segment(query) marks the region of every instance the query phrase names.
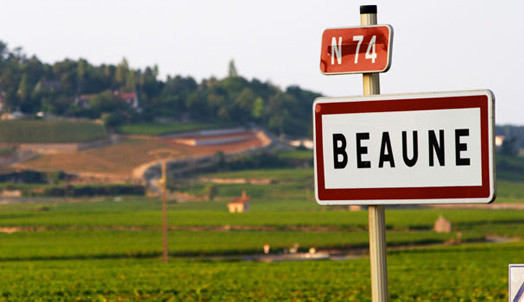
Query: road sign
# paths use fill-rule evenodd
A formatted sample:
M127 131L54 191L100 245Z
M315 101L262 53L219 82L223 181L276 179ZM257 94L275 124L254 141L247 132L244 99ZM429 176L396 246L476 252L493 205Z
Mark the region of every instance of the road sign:
M365 96L361 97L319 98L313 103L315 151L315 176L316 198L319 204L343 205L352 204L420 204L449 203L489 203L495 199L495 190L493 155L494 95L488 90L456 92Z
M322 73L327 74L364 73L384 72L389 69L391 61L391 49L393 30L391 26L387 25L377 25L373 26L342 28L325 30L322 37L322 43L320 69Z
M524 264L509 264L509 302L524 302Z

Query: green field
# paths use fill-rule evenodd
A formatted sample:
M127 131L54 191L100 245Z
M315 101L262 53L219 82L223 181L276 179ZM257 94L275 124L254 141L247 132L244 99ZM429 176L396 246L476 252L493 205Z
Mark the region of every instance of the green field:
M349 212L345 207L325 207L316 205L313 199L312 168L296 169L252 170L210 174L205 177L262 179L270 178L276 181L268 185L238 184L214 184L218 192L216 201L179 203L169 201L168 210L170 263L162 265L161 202L156 198L125 196L118 203L111 199L77 199L71 202L37 200L18 204L0 204L0 227L17 232L0 234L0 301L72 301L258 301L370 301L369 261L365 250L368 245L368 211ZM523 263L524 210L402 208L388 207L386 211L389 286L390 301L507 301L507 275L508 263ZM265 244L270 244L272 254L282 254L298 243L300 253L314 247L319 251L336 249L343 253L354 253L356 259L265 263L243 261L245 255L261 255ZM498 202L524 202L522 183L498 182ZM239 196L243 189L252 196L249 213L227 213L226 203L234 196ZM176 190L203 195L209 183L193 182L174 183ZM433 223L441 214L452 223L452 233L436 233L432 231ZM489 242L494 238L502 243Z
M226 125L219 125L211 123L193 122L171 122L165 123L151 122L149 123L142 123L130 124L124 125L118 128L118 132L123 134L134 135L164 135L192 131L212 129L221 128Z
M301 200L314 198L313 183L313 168L300 168L296 169L277 169L255 170L239 171L207 174L203 177L212 178L234 178L257 179L272 179L279 183L271 186L271 190L259 185L243 184L226 185L220 184L215 185L218 189L219 195L231 197L238 194L243 190L245 190L255 197L271 200L272 198L285 199L299 199ZM524 182L497 180L497 194L496 203L524 203ZM205 184L201 183L186 183L177 185L180 190L199 195L205 195ZM311 208L316 207L315 202L309 203Z
M331 248L362 248L368 245L367 211L354 212L331 210L321 207L314 210L273 211L262 204L243 214L228 214L224 202L210 202L204 204L222 204L219 208L207 210L188 209L189 204L170 203L169 225L173 228L169 233L170 264L161 264L160 202L154 199L144 200L131 198L122 202L32 203L0 205L0 222L2 227L25 227L26 231L0 234L0 301L36 300L49 301L78 299L84 301L105 300L114 301L157 300L161 301L290 300L369 301L369 261L365 255L357 259L340 261L313 261L270 263L242 262L242 254L262 254L262 244L270 244L273 253L280 253L298 242L301 250ZM507 263L522 263L524 211L498 210L439 210L429 209L391 210L387 212L388 246L406 246L399 250L391 250L388 256L390 301L500 301L507 298ZM431 231L432 222L441 214L453 221L454 231L448 234L438 234ZM412 249L408 247L419 244L439 244L454 238L461 231L463 244ZM514 237L519 241L504 243L480 243L487 235ZM224 260L200 257L206 256L234 255ZM233 226L251 226L253 229L234 229ZM477 278L485 274L491 278Z
M288 169L271 169L249 170L238 171L230 172L216 173L203 175L204 177L215 178L236 178L259 179L264 179L268 178L280 181L300 183L302 184L313 181L313 168L302 168L292 169L286 168Z
M104 126L102 125L87 121L55 120L8 120L0 122L0 143L70 143L91 141L106 138L107 134Z
M284 159L295 160L305 160L309 159L312 160L313 158L313 152L309 150L296 150L292 151L284 151L279 153L279 157Z
M0 300L11 301L29 300L34 301L140 301L298 301L370 301L369 260L365 258L342 261L314 261L273 263L204 261L173 259L165 266L159 259L116 258L110 259L28 261L0 261ZM456 246L390 252L388 256L388 270L390 301L507 301L507 263L517 263L522 260L523 243Z

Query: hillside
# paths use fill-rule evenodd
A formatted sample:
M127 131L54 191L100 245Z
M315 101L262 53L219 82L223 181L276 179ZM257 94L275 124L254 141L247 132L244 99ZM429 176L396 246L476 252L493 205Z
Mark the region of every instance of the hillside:
M156 162L157 158L149 153L155 150L171 150L176 153L173 159L188 159L214 155L219 151L228 154L254 150L268 144L258 137L256 133L246 130L247 139L234 141L226 144L204 145L187 145L174 138L151 136L121 136L118 143L76 152L71 152L43 154L33 159L17 165L18 168L41 171L62 171L97 178L104 177L111 181L115 180L119 181L131 179L135 169L142 165Z
M118 128L122 125L148 123L159 120L188 121L236 126L258 125L276 134L283 134L297 136L306 136L311 134L311 104L320 94L294 86L283 88L269 82L256 79L248 80L237 72L234 62L230 63L229 75L221 79L213 77L198 82L190 76L168 75L166 80L160 80L158 67L154 66L141 69L132 69L125 58L117 65L106 64L94 65L84 59L74 60L67 59L51 64L40 61L36 56L28 56L19 49L11 50L0 40L5 55L0 60L0 108L5 113L24 114L28 116L45 115L73 118L102 119L107 127Z

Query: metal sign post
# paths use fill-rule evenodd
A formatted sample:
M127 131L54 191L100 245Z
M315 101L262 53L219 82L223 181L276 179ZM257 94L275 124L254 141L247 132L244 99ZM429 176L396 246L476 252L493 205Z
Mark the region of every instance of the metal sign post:
M385 205L369 205L368 209L369 229L370 261L371 276L372 302L384 302L388 301L387 268L385 229ZM364 95L373 95L380 94L379 73L365 73L363 76L363 91ZM377 7L374 5L360 7L361 23L362 26L377 24Z

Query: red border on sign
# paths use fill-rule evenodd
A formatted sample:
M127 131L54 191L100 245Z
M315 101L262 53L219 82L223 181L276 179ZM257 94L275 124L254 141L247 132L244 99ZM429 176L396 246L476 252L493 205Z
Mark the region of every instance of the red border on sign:
M318 201L361 200L405 200L486 198L490 197L490 165L489 148L490 140L489 135L490 119L488 107L489 102L487 94L481 95L459 96L448 96L424 98L415 98L388 100L366 101L323 103L315 103L315 122L317 193ZM464 108L480 108L481 154L482 186L415 187L383 188L325 189L325 183L323 155L322 115L334 114L369 113L453 109L462 109Z

